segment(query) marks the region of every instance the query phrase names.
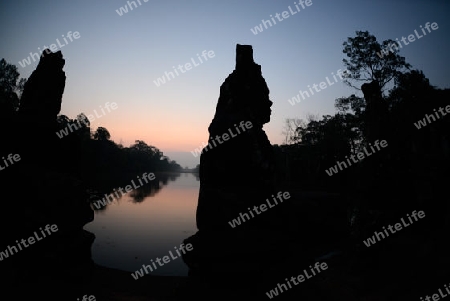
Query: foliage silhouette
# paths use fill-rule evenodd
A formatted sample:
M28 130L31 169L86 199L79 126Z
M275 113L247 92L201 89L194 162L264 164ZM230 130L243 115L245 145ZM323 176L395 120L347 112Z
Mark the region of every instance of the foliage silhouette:
M2 58L0 61L0 113L2 118L10 118L18 110L19 106L19 100L25 84L26 79L19 79L20 75L16 66L12 64L7 63L5 59Z
M103 127L98 127L94 134L93 138L97 140L106 141L104 140L109 140L111 136L110 135L109 131L105 128Z
M442 153L449 135L444 132L446 121L430 125L419 133L413 124L434 110L449 103L444 100L450 93L449 89L439 89L432 86L421 70L411 70L411 66L399 55L397 50L381 59L376 53L394 41L388 40L379 44L374 36L365 31L356 31L356 37L349 37L345 43L343 51L350 59L344 59L344 64L352 74L346 79L351 86L357 82L372 81L365 84L366 88L371 85L377 90L374 84L377 80L381 89L393 79L393 87L376 101L366 95L362 97L353 94L347 97L342 97L335 100L336 114L323 116L320 120L310 119L308 123L297 126L291 141L296 142L292 145L282 145L278 153L282 162L288 161L293 164L285 167L292 182L300 178L305 186L336 191L348 191L355 182L359 183L361 176L368 171L370 159L338 175L331 182L324 170L351 155L359 152L375 139L386 139L390 141L390 156L398 161L389 163L401 170L414 163L411 158L413 153L425 148L431 142L425 139L432 139L434 145L439 145L440 149L434 149L443 160Z
M398 76L403 71L407 70L412 66L404 61L406 59L398 54L398 47L388 54L381 57L378 55L380 52L396 42L389 39L384 41L380 44L376 39L376 37L372 35L367 31L356 31L356 36L348 38L343 44L344 48L343 51L346 55L348 59L342 59L346 68L350 73L343 81L353 88L360 89L354 84L363 81L370 81L377 80L380 84L382 90L385 85Z

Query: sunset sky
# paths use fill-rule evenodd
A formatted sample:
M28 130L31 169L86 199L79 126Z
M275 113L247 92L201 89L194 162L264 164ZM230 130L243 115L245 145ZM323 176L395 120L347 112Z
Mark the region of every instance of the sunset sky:
M406 37L428 22L438 24L438 29L402 48L400 52L413 67L423 71L432 84L440 88L450 88L449 54L450 50L450 2L434 0L421 1L311 0L312 5L303 7L294 0L240 0L150 1L136 0L132 11L125 0L99 1L29 1L19 0L0 3L0 35L2 39L0 54L8 62L16 65L22 77L27 78L37 65L37 61L23 67L18 64L31 54L53 43L61 50L66 61L64 69L67 78L61 113L73 118L80 113L91 114L109 102L117 103L118 108L95 120L90 127L95 130L99 125L107 128L115 142L128 146L138 139L156 147L183 166L193 167L200 161L190 153L208 139L207 129L214 115L220 86L235 67L235 44L253 45L255 62L261 65L273 101L271 122L264 127L272 144L281 144L283 140L282 131L284 119L296 117L306 119L307 114L320 115L335 113L334 102L336 98L359 92L338 82L293 106L287 101L309 86L318 84L343 67L342 43L358 30L367 30L380 41ZM172 70L173 66L184 65L193 61L197 64L159 87L153 82ZM250 29L284 11L288 11L288 17L255 35ZM197 55L205 51L213 51L214 56L200 62ZM79 33L78 39L67 40L69 31ZM128 12L119 14L116 10L127 5Z

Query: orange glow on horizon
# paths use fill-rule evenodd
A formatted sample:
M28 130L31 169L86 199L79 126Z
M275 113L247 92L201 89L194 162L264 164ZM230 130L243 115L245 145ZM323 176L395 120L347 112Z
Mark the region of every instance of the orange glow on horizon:
M119 126L106 127L111 135L111 140L117 143L121 143L122 142L123 146L127 147L135 143L136 140L142 140L147 144L155 147L163 151L191 151L201 146L203 142L207 142L208 134L206 130L202 133L198 131L193 132L187 128L180 130L177 134L176 129L168 129L161 131L157 129L148 130L143 133L141 128L132 129L134 128L126 128Z

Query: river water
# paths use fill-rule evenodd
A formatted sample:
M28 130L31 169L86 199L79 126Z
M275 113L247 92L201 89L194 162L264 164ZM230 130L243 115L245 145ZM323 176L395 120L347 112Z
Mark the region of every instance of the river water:
M103 210L96 210L94 221L85 225L84 229L95 234L96 238L92 247L92 256L95 263L108 267L133 272L141 268L143 264L148 265L158 257L162 258L179 247L183 240L197 231L195 223L195 211L197 205L200 181L196 175L189 173L182 173L171 177L165 184L161 184L159 189L144 193L135 190L125 194L119 199L110 204ZM187 276L188 270L181 258L177 258L157 268L149 274L167 276Z

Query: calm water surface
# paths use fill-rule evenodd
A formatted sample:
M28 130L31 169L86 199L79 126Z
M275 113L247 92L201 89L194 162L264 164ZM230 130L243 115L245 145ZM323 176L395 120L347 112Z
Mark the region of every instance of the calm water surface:
M182 173L174 180L170 180L156 192L145 197L137 203L133 197L136 191L125 194L118 200L108 205L105 210L95 212L94 221L88 224L83 228L95 234L96 238L92 247L92 255L95 263L108 267L133 272L141 268L143 264L150 264L152 259L161 258L171 251L175 256L174 247L179 247L183 240L197 231L195 224L195 214L197 203L200 183L194 174ZM151 274L169 276L187 276L188 269L180 257L154 270Z

